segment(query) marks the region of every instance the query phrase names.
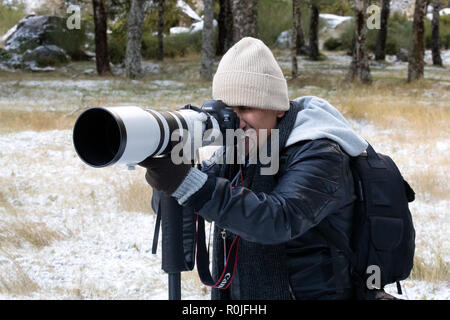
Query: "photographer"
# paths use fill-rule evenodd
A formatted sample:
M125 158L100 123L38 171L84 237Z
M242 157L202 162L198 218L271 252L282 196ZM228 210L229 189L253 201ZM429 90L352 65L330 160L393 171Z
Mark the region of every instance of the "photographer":
M224 255L235 235L241 237L238 250L237 267L230 287L225 290L212 288L212 299L352 299L352 288L349 263L341 252L325 240L317 229L317 225L325 218L349 243L355 195L348 157L358 155L366 149L367 143L353 131L340 113L325 100L311 96L289 101L287 85L281 70L269 48L259 40L247 37L239 41L222 57L213 81L213 97L232 107L240 120L240 128L245 131L252 129L258 133L267 131L267 135L261 135L256 145L260 147L264 145L273 150L269 137L274 129L278 130L279 170L270 176L261 174L262 165L260 161L241 165L215 163L215 156L202 164L201 171L186 164L175 165L170 158L148 158L139 164L147 168L146 180L154 188L176 198L180 204L194 208L206 220L215 222L213 253L213 274L217 279L224 269Z

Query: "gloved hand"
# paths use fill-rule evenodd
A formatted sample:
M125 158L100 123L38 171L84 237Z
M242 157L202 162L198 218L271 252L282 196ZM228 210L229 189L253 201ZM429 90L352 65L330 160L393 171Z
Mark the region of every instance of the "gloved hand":
M173 163L170 156L166 157L157 158L149 157L137 164L147 169L145 177L149 185L158 190L164 192L169 195L173 193L183 181L187 175L191 168L191 165L182 163L178 165Z

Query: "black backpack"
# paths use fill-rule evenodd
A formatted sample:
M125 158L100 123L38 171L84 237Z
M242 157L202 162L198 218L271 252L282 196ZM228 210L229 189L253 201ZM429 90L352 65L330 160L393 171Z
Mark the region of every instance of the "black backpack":
M386 293L382 290L386 284L397 283L398 294L402 293L399 281L407 278L412 271L415 247L415 231L408 203L415 199L415 193L408 183L404 180L394 161L388 156L376 153L370 144L365 153L359 156L351 158L351 169L354 180L356 198L354 208L354 216L351 248L344 242L337 232L326 219L319 224L318 229L323 236L346 256L350 261L354 286L354 298L359 300L396 299Z

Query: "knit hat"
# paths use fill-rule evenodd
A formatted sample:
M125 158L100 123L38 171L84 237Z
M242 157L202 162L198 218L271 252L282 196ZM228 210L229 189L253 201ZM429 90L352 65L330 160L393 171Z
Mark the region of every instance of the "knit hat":
M221 100L226 104L230 106L242 106L265 109L285 111L289 109L289 102L287 84L281 69L269 48L260 40L250 37L245 37L238 42L225 53L220 62L212 83L213 98L217 100Z

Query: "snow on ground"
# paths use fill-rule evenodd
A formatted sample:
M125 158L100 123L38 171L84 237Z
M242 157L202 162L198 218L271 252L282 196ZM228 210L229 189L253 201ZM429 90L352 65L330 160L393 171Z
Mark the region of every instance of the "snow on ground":
M0 180L9 182L18 191L9 195L1 190L9 204L27 215L30 220L43 222L49 230L61 233L62 239L53 241L50 245L37 248L26 243L22 247L10 249L7 255L0 251L0 273L5 264L19 264L22 271L40 288L27 294L0 293L0 299L167 299L167 276L161 269L161 257L159 249L157 256L150 254L155 219L152 213L126 212L120 209L117 192L117 186L124 183L130 175L144 176L141 169L131 173L123 166L96 169L88 167L79 160L73 149L70 130L43 132L20 132L0 136ZM444 245L447 262L449 258L448 236L449 224L446 215L450 204L446 203L437 209L440 223L426 223L427 211L419 212L429 204L416 202L414 213L417 217L424 215L416 225L418 240L430 244L440 240ZM413 299L450 299L450 283L436 284L408 280L403 282L404 298ZM191 279L183 281L182 299L209 299L208 291ZM353 121L355 129L363 129L365 136L378 129L370 125ZM15 217L7 209L0 207L0 225ZM376 143L380 152L392 152L392 146ZM439 141L439 148L448 150L448 141ZM388 291L395 294L395 286L388 286ZM427 234L437 235L439 239L427 238Z
M398 298L408 300L450 300L450 283L435 284L422 281L416 281L406 280L401 282L402 289L402 293L400 296L397 292L396 284L390 284L385 287L386 292Z
M160 246L157 255L151 255L151 249L155 218L151 213L125 212L120 209L117 186L121 185L133 174L144 177L142 169L132 173L124 167L113 167L100 170L88 167L82 163L76 155L71 142L71 130L40 132L22 132L0 136L0 181L9 183L16 191L8 194L4 186L0 190L8 203L16 208L19 213L8 212L7 208L0 207L0 227L18 219L16 214L25 213L30 221L38 221L51 231L60 233L62 239L42 247L35 247L23 240L22 247L0 250L0 272L4 275L4 265L19 264L21 272L38 285L38 290L25 294L4 293L0 284L0 299L80 299L167 299L167 276L161 269L161 259ZM189 279L183 283L182 297L188 299L205 299L209 297ZM13 283L20 275L8 274Z

